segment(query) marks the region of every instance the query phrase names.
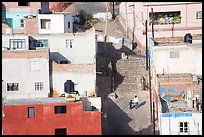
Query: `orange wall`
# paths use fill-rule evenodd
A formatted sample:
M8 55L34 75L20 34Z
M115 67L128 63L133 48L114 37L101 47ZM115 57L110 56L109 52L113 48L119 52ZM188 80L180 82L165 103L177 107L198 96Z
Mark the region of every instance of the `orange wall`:
M67 108L67 113L65 114L55 114L54 111L54 106L59 105L66 105L62 103L60 104L47 104L25 105L21 105L3 106L3 111L5 115L3 119L3 133L6 135L20 135L18 134L27 135L43 135L41 134L54 135L55 133L55 128L67 128L67 134L70 135L100 135L102 134L102 130L101 125L102 127L101 118L101 112L89 112L91 111L83 112L82 109L82 104L80 103L68 103L66 104ZM33 118L27 118L27 108L34 106L35 108L35 117Z

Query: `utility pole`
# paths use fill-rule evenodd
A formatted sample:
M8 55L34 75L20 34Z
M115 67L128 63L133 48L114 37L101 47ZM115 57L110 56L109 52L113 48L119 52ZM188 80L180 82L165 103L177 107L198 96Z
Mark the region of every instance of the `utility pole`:
M106 44L107 38L107 28L108 14L108 2L106 2L106 20L105 25L104 38L104 46L105 58L106 62L105 67L105 73L106 75L108 70L107 61L107 44L106 46L107 42Z
M153 132L155 136L155 105L153 101Z
M114 5L115 6L114 3L115 2L112 2L113 6L113 11L112 19L115 20L115 8Z
M125 1L125 12L126 16L125 23L126 29L125 27L126 31L126 38L129 38L128 32L128 28L126 27L128 27L127 20L128 20L127 15L127 3Z
M172 23L172 37L174 37L174 20Z
M151 73L150 68L151 70L150 61L150 56L149 59L149 86L150 100L150 112L151 124L153 120L152 119L152 100L151 87ZM150 51L150 48L149 49Z
M146 19L145 25L146 39L146 70L148 70L148 44L147 31L147 21Z
M152 37L154 40L154 19L153 12L153 8L151 8L151 12L152 24Z

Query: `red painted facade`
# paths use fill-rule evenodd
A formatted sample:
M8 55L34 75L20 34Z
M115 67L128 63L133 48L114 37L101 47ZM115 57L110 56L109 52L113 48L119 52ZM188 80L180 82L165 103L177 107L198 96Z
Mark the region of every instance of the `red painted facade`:
M2 109L5 115L2 120L3 124L3 134L6 135L54 135L55 133L55 129L58 128L66 128L67 132L67 135L101 135L102 133L101 112L91 111L83 111L82 108L82 103L80 102L78 103L65 103L50 104L16 105L4 105ZM54 106L59 106L61 105L66 105L66 111L68 111L64 114L55 114ZM34 118L28 118L28 107L34 107L35 109L35 114Z

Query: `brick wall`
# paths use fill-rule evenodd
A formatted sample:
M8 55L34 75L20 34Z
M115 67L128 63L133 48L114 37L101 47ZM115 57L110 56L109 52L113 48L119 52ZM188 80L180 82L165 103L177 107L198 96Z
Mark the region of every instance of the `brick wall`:
M6 8L29 8L27 7L31 8L35 8L40 9L41 7L41 2L30 2L30 6L18 6L18 2L6 2Z
M25 27L24 32L27 34L34 34L38 33L38 21L36 17L32 17L30 18L25 18Z

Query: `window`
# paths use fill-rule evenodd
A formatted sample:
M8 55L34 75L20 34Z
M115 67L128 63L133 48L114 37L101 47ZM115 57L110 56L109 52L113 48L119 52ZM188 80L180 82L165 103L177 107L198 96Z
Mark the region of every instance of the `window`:
M24 19L20 19L20 24L21 28L24 28Z
M18 6L29 6L30 4L30 2L18 2Z
M179 129L180 133L188 133L188 127L189 129L188 124L188 122L179 122L180 131Z
M51 20L49 19L43 19L39 20L41 21L41 29L51 29Z
M202 19L202 11L197 11L196 14L196 19Z
M48 47L48 40L46 39L42 39L38 40L32 40L31 45L32 43L32 47Z
M35 112L34 107L28 107L28 118L34 118Z
M170 58L179 58L179 51L170 51Z
M68 28L70 28L70 22L68 22Z
M66 42L66 48L73 48L73 39L67 39Z
M25 48L25 39L10 39L9 42L9 48L12 49L20 49Z
M39 71L40 69L39 64L41 63L38 61L30 61L30 70L33 71Z
M43 90L43 82L36 82L35 85L35 90L38 91Z
M19 83L7 83L7 91L18 91L19 87Z
M181 12L179 11L176 11L172 12L155 12L153 13L154 21L154 25L157 25L170 24L174 23L177 24L181 23ZM150 23L152 22L152 18L151 13L149 13Z
M67 132L66 128L58 128L56 129L55 130L55 135L66 135L67 133Z
M67 113L66 112L66 106L55 106L55 114Z

